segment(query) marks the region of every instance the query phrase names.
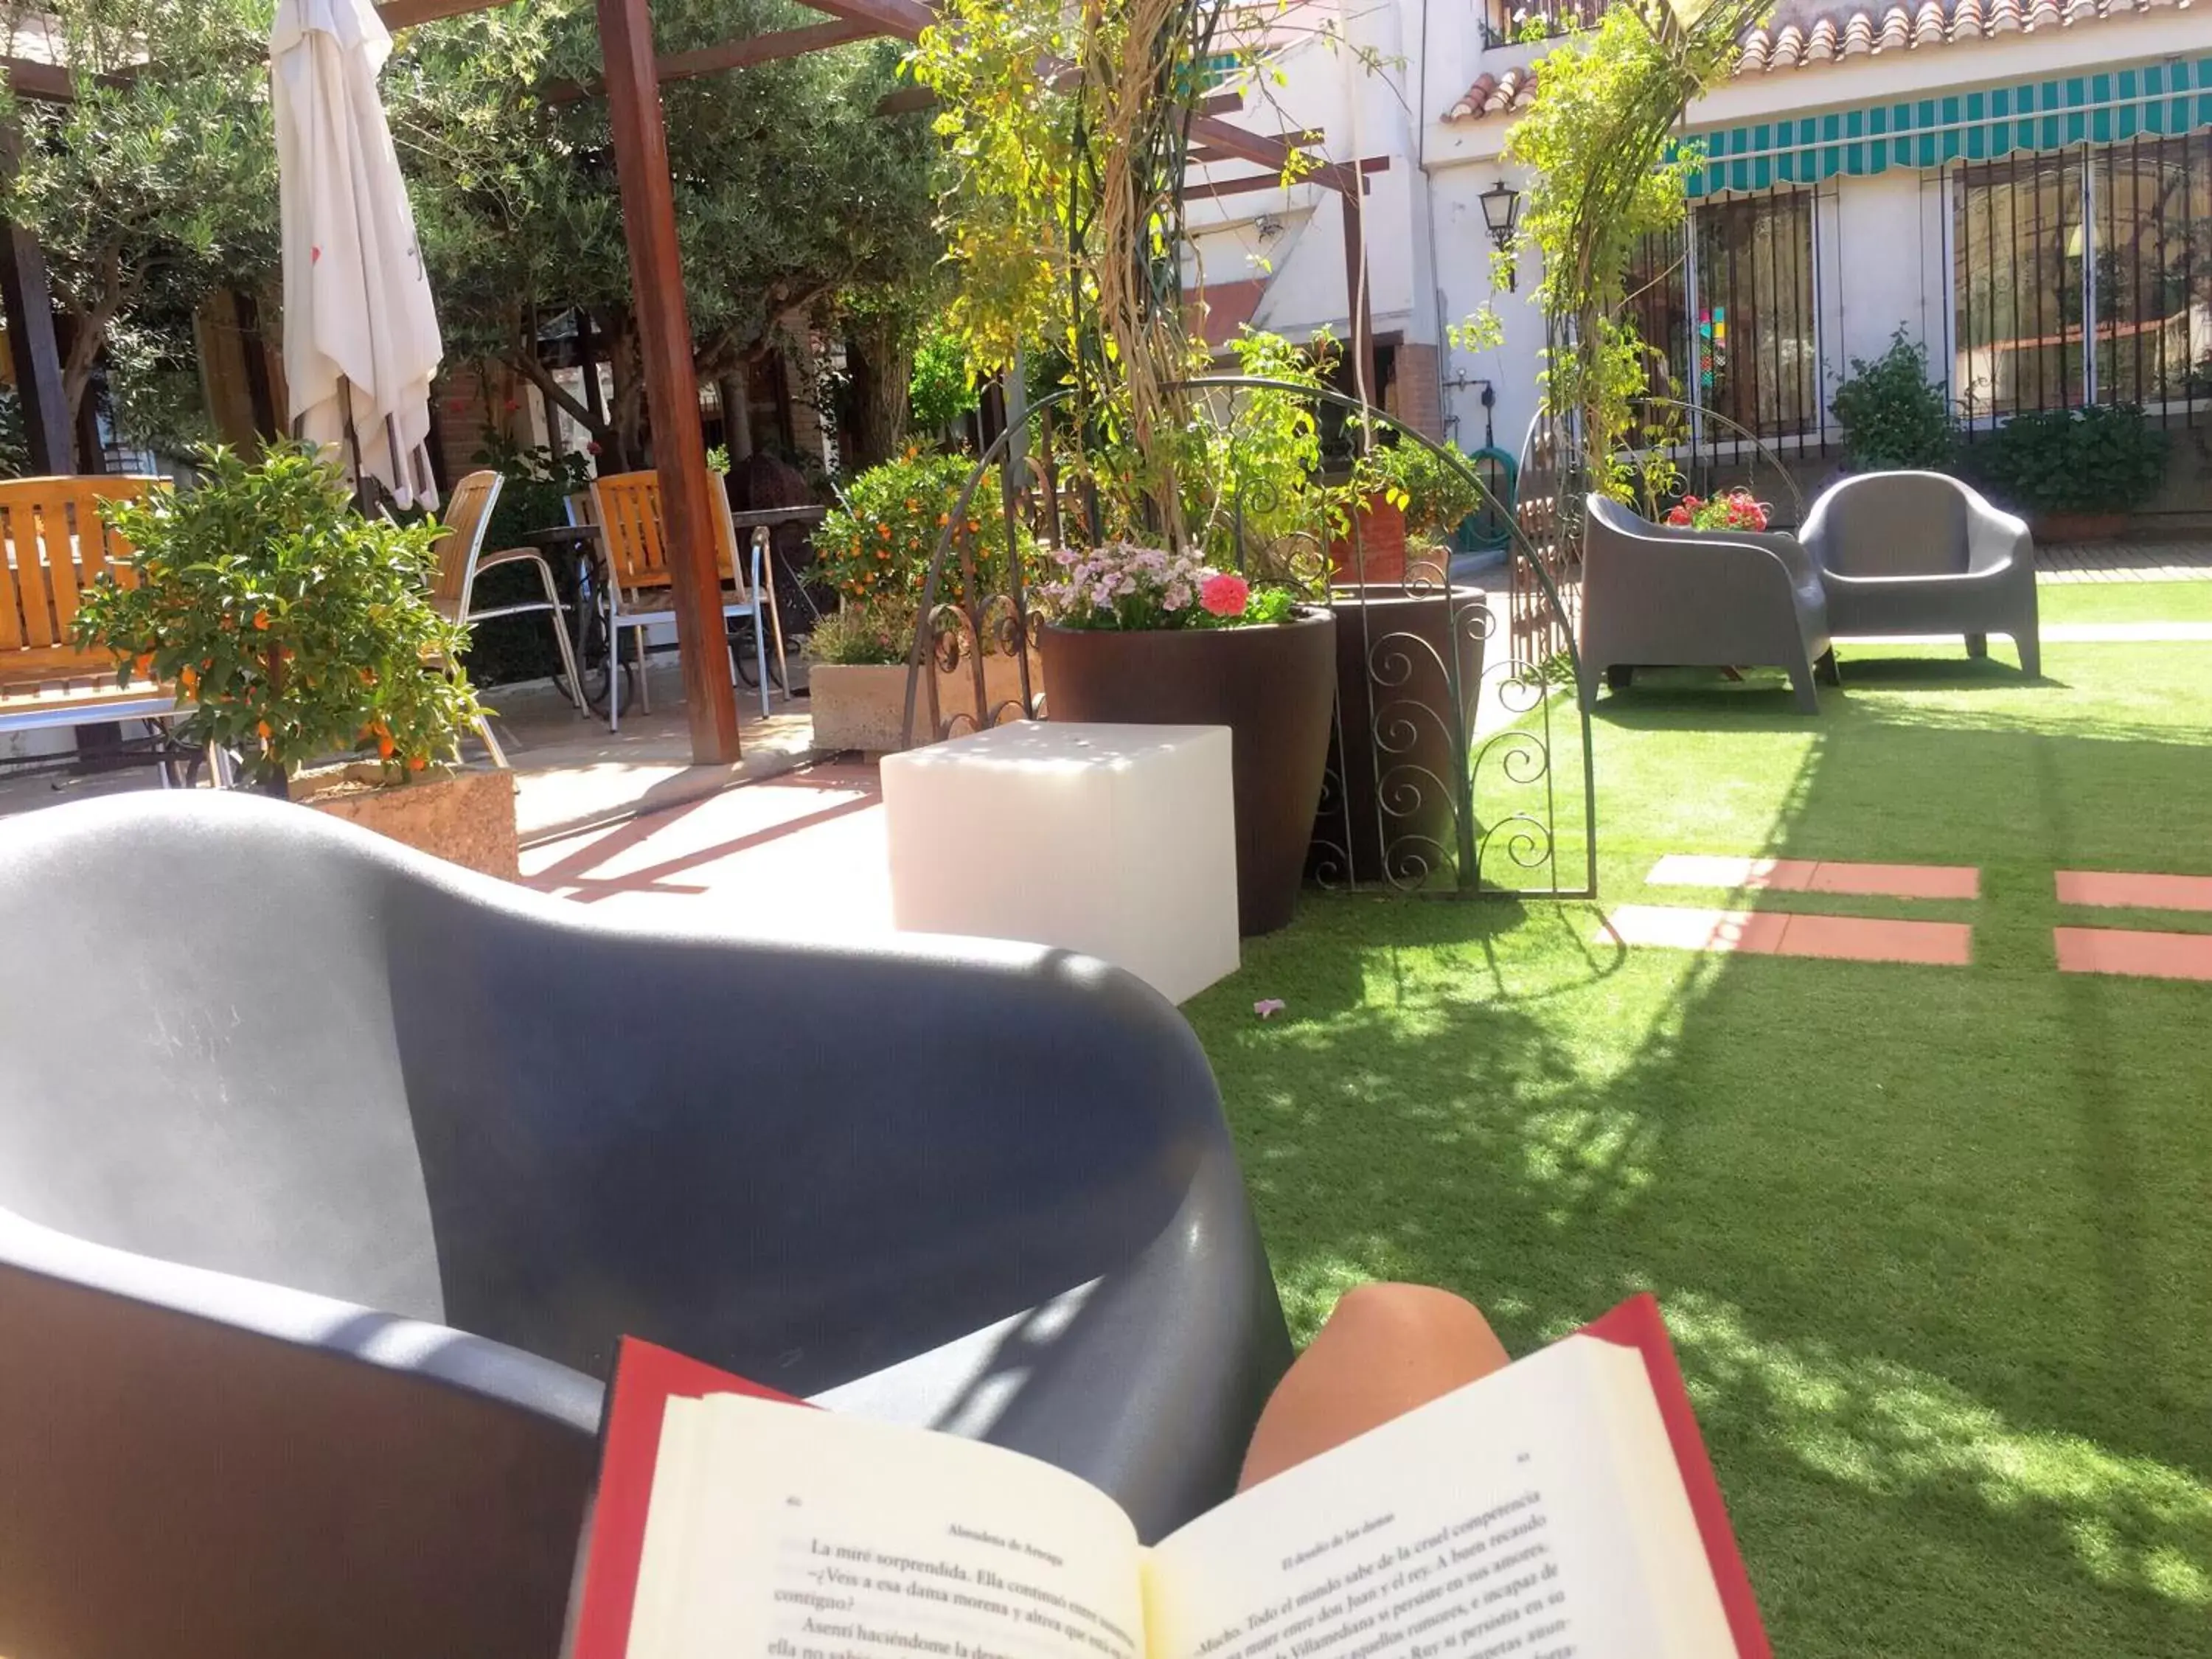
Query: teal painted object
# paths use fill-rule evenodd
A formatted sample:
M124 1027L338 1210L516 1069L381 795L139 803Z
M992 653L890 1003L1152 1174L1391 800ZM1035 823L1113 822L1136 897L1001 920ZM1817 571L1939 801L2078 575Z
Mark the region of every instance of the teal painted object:
M2085 143L2118 143L2142 135L2175 136L2212 126L2212 56L2188 61L2155 61L2127 69L2069 78L2028 81L1984 90L1795 118L1690 136L1703 152L1703 165L1689 177L1686 192L1692 199L1723 192L1765 190L1778 184L1812 185L1838 175L1875 175L1893 167L1931 169L1956 160L1991 161L2016 151L2053 151Z
M1489 552L1506 547L1510 540L1517 479L1517 460L1495 445L1487 445L1467 458L1495 503L1488 502L1462 521L1454 534L1454 550L1462 553Z

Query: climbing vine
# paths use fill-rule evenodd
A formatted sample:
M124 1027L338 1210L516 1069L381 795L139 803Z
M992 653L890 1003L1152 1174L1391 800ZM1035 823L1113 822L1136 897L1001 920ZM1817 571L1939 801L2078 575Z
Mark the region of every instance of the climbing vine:
M1636 330L1626 287L1632 258L1643 238L1681 224L1686 214L1686 185L1700 159L1694 146L1680 142L1679 125L1687 102L1729 73L1741 33L1770 10L1772 0L1712 0L1702 7L1663 0L1637 0L1608 7L1595 28L1575 34L1537 64L1534 99L1508 135L1502 155L1530 174L1514 246L1498 255L1500 280L1530 250L1541 260L1536 295L1548 328L1540 391L1565 466L1590 487L1627 501L1661 495L1675 481L1667 452L1674 422L1647 403L1654 354ZM1481 314L1455 333L1458 342L1480 347L1498 338L1495 316Z

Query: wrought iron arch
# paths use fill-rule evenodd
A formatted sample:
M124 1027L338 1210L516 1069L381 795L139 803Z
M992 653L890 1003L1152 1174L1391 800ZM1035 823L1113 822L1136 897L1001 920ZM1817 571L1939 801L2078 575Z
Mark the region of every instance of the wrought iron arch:
M1258 376L1194 378L1173 388L1203 398L1276 391L1335 411L1363 454L1383 437L1426 451L1508 528L1506 557L1543 607L1550 649L1523 649L1523 629L1504 628L1477 589L1453 586L1446 565L1411 565L1388 597L1430 602L1414 625L1395 621L1369 584L1368 514L1355 510L1333 547L1345 579L1324 589L1340 629L1357 627L1366 696L1352 710L1338 697L1336 739L1309 874L1323 884L1458 896L1584 897L1595 894L1597 821L1590 724L1577 695L1583 672L1568 604L1530 536L1466 456L1352 395ZM1047 621L1032 605L1021 566L1025 532L1060 549L1070 514L1044 444L1033 464L1029 439L1073 394L1063 390L1026 407L1010 406L1006 427L980 456L947 519L925 577L915 635L909 653L903 737L933 740L1046 712L1034 657ZM985 480L997 473L1004 557L979 567L975 538L962 535ZM1281 506L1255 500L1229 502L1239 567L1248 563L1247 520ZM991 688L985 657L1010 657L1012 687ZM1579 826L1562 819L1561 779L1579 799ZM1333 545L1326 525L1300 532L1326 556ZM1571 738L1578 765L1563 771L1559 748ZM1562 836L1577 829L1580 858L1562 850ZM1078 502L1077 519L1096 523L1095 504ZM960 706L945 708L946 692L962 693Z

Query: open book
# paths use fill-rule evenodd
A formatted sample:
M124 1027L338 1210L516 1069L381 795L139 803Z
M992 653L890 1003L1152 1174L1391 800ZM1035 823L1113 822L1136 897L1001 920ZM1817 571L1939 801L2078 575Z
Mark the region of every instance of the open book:
M647 1344L625 1342L609 1407L600 1489L572 1648L576 1659L1504 1659L1767 1656L1770 1650L1655 1302L1640 1296L1575 1335L1255 1486L1146 1549L1116 1504L1076 1477L1024 1455L952 1437L805 1409Z

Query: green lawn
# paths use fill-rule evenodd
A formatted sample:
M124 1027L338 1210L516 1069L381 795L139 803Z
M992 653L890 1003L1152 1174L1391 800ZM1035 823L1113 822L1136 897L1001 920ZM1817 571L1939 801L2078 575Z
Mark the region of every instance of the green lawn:
M2110 583L2074 583L2043 586L2039 594L2040 616L2045 623L2212 622L2212 580L2165 582Z
M2212 872L2212 647L2046 646L2045 683L2024 684L2002 643L1989 663L1936 651L1918 662L1845 651L1845 687L1815 719L1795 715L1771 676L1733 688L1693 676L1601 702L1595 729L1602 902L1723 903L1728 894L1646 887L1650 866L1668 851L1979 865L1984 897L1952 905L1775 897L1776 905L1972 921L1976 965L1966 970L1622 950L1600 936L1600 905L1310 896L1291 929L1247 945L1245 969L1188 1009L1217 1069L1293 1327L1309 1336L1342 1287L1373 1276L1441 1283L1476 1299L1520 1352L1643 1287L1657 1291L1673 1327L1778 1650L1787 1656L2212 1654L2212 987L2058 975L2051 929L2057 867ZM2212 584L2047 589L2048 620L2185 619L2212 615ZM1263 1024L1250 1011L1256 998L1281 997L1288 1012ZM2205 929L2206 917L2110 920ZM2166 601L2145 610L2105 610L2138 592Z

